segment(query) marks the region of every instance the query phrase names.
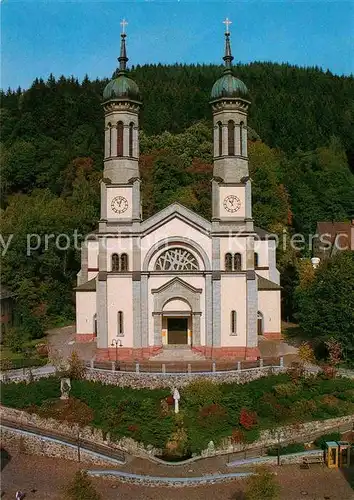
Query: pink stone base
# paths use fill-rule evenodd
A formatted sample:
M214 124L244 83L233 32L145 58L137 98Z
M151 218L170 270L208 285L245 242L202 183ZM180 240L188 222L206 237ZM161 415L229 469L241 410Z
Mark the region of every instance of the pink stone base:
M219 359L231 359L256 360L261 357L261 355L258 347L248 348L250 347L216 347L212 348L209 346L200 346L196 347L193 347L192 350L203 355L208 358Z
M90 342L96 339L97 338L95 334L91 333L86 333L88 334L76 334L75 337L75 341L78 343L85 343Z
M152 347L140 348L132 348L118 347L118 354L114 347L96 349L95 360L98 361L115 361L117 354L120 361L127 361L129 362L146 360L158 354L164 348L161 346L150 346ZM207 358L233 360L248 360L253 361L259 359L261 355L258 347L251 348L243 347L216 347L212 348L208 346L200 346L196 347L191 347L193 351L201 354Z
M283 338L283 334L282 336L281 332L267 332L263 333L263 335L266 339L273 340L282 340Z
M130 361L130 362L149 359L151 357L157 354L162 350L162 346L150 346L152 347L140 348L128 348L122 347L117 349L117 354L115 348L102 348L96 349L95 360L98 361L116 361L116 353L119 357L119 361Z

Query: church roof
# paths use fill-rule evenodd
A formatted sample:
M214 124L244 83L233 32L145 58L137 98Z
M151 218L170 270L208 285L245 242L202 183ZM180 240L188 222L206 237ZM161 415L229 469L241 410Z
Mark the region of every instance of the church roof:
M258 279L258 290L281 290L281 286L259 275L257 275Z
M96 291L96 278L94 278L80 285L73 290L77 291Z
M264 239L276 239L276 236L269 232L261 228L255 226L254 229L255 233L258 235L261 240Z
M212 88L211 95L211 100L215 100L224 97L230 98L239 97L247 97L248 93L248 90L245 84L239 79L232 74L230 69L230 71L225 72L223 76L218 79L214 84Z
M196 226L200 229L203 229L208 232L211 231L211 227L212 227L210 222L178 202L174 202L174 203L168 206L157 213L153 215L141 223L141 230L144 232L149 232L154 229L158 226L163 224L175 217L177 217L189 224Z
M138 85L130 78L123 74L119 72L117 78L111 80L105 88L103 94L103 100L106 101L112 99L130 99L140 101L140 93Z
M341 239L340 235L344 236L343 244L347 243L349 247L354 251L354 235L351 239L351 233L354 227L354 221L350 222L324 222L318 222L316 233L320 236L328 235L327 241L333 244L337 237L337 241Z

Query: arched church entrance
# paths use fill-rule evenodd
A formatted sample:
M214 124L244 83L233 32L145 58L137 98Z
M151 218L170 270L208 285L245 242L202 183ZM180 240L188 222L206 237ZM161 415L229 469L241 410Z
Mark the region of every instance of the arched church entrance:
M172 299L164 305L162 313L162 321L163 339L167 345L184 345L191 344L192 327L191 314L191 307L188 302L182 299Z
M191 285L176 277L166 283L157 289L152 289L152 293L154 297L154 309L153 313L154 321L154 345L174 345L179 344L192 345L200 345L201 327L201 316L200 297L202 290Z

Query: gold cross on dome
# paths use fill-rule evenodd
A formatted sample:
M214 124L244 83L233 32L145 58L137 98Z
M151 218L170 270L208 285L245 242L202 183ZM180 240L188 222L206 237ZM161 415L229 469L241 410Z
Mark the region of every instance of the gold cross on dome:
M232 22L227 18L223 21L223 24L227 25L226 26L226 33L230 33L229 28L230 24L232 24Z
M125 28L128 24L126 20L125 19L124 17L122 21L120 24L122 27L122 34L125 34Z

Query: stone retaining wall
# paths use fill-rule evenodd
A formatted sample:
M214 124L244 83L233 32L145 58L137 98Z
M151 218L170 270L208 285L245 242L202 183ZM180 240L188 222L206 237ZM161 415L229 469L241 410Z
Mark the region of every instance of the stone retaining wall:
M209 449L203 451L201 455L204 457L233 453L254 448L266 448L275 446L282 442L288 443L295 442L311 442L320 436L329 432L333 432L339 429L344 429L348 430L352 428L354 423L354 415L350 415L326 420L308 422L301 424L297 424L279 427L273 430L265 430L260 432L260 439L252 443L246 448L242 445L233 445L230 440L226 440L225 444L213 450Z
M245 370L240 370L220 372L212 372L180 374L144 373L118 372L114 372L96 369L88 369L86 373L86 379L108 385L115 385L121 387L130 387L136 389L182 388L199 378L208 379L216 383L233 383L244 384L256 379L274 374L278 374L287 370L283 367L266 367L262 368L253 368Z
M130 387L136 389L182 388L198 378L207 378L217 383L233 383L244 384L256 379L274 374L278 374L287 371L283 366L276 366L274 367L262 367L239 370L212 372L180 373L173 374L169 373L150 373L142 372L138 373L87 368L85 374L85 378L91 381L100 382L106 385L115 385L121 387ZM38 380L42 378L47 378L54 375L54 373L36 373L35 369L31 371L16 370L11 372L11 378L5 373L1 374L2 383L11 382L19 383L24 381L29 382Z
M78 451L77 446L68 443L64 444L57 440L51 438L38 436L18 429L12 429L2 426L1 431L1 436L2 444L10 454L13 453L29 454L59 458L76 461L78 461ZM104 466L110 465L115 466L121 465L119 461L100 455L100 454L87 451L81 448L80 451L80 461L87 464L92 464Z
M310 451L299 452L280 456L280 465L287 465L292 464L303 463L303 458L314 458L312 459L323 458L324 454L322 450L308 450ZM264 464L269 465L277 465L279 459L275 456L264 456L264 457L244 459L236 460L232 462L226 464L229 468Z
M80 436L81 440L86 441L103 446L109 446L114 449L139 457L146 458L156 455L161 455L163 451L152 446L145 447L143 444L137 442L130 438L123 438L118 441L111 441L109 433L105 434L101 429L85 426L80 429ZM17 422L20 424L32 426L58 435L67 436L76 439L77 435L77 430L75 425L71 425L65 422L60 422L60 426L58 429L58 421L50 418L43 418L33 413L28 413L24 411L11 408L0 405L0 420L7 420L13 422Z
M352 428L354 421L354 415L350 415L341 417L319 421L308 422L303 424L286 426L280 427L273 431L267 430L261 432L260 439L252 443L246 447L241 444L233 445L227 438L223 445L217 448L209 447L201 453L201 457L209 457L213 456L239 452L259 448L271 447L278 444L279 442L310 441L321 435L339 428ZM86 426L80 432L81 439L100 445L105 445L137 457L153 459L154 461L154 457L162 454L162 450L149 446L145 447L142 443L139 443L130 438L123 438L116 442L111 440L109 434L105 435L100 429L96 429ZM41 429L58 433L58 422L53 419L48 419L42 418L37 415L6 407L0 405L0 418L6 420L34 426ZM60 422L60 433L72 437L76 438L76 428L64 422ZM195 457L189 461L197 460L199 457Z

